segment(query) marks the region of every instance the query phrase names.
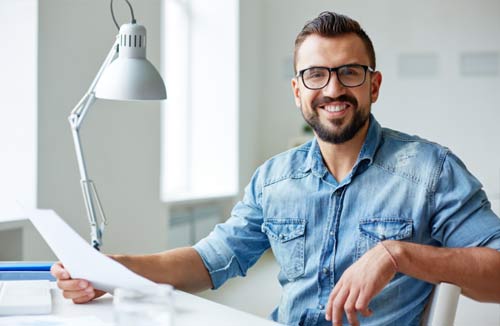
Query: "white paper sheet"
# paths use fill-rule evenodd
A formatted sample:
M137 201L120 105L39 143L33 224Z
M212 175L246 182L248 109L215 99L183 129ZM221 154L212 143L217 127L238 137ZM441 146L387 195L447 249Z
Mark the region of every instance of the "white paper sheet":
M115 288L124 288L140 290L147 286L153 286L157 284L131 271L117 262L96 250L63 221L53 210L32 210L26 214L45 240L54 253L69 272L72 278L85 279L92 283L94 288L103 290L112 294Z

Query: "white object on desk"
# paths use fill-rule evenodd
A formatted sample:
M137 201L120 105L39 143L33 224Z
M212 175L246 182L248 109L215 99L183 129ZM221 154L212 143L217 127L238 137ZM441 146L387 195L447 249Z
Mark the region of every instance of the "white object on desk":
M47 314L51 313L52 301L50 290L51 286L49 280L36 280L34 281L0 281L0 315L24 315Z
M170 326L174 325L174 307L173 296L174 290L172 286L165 284L159 284L154 287L145 288L140 291L119 288L115 290L113 297L113 302L114 320L117 326L135 326L139 325L158 326Z

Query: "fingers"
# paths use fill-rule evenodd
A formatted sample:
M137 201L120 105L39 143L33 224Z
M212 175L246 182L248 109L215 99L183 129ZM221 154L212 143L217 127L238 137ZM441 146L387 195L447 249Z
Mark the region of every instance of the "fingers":
M61 262L56 262L51 268L51 273L57 280L57 285L62 291L63 297L69 299L73 300L74 303L84 303L89 301L96 297L96 291L88 281L79 279L72 279L69 273L64 267Z
M343 307L347 317L348 321L351 326L359 326L359 323L357 315L357 310L355 306L356 303L358 298L358 292L351 292L348 297Z
M373 313L373 311L369 308L361 310L359 310L357 311L363 315L363 317L370 317Z
M53 276L57 279L69 279L70 277L69 273L65 270L61 262L56 262L56 263L52 265L50 271Z
M58 287L62 289L64 291L83 291L88 290L88 292L90 292L89 288L92 288L89 282L85 280L77 279L72 279L68 280L61 280L57 281L57 283Z
M63 296L68 299L72 299L76 303L82 303L87 302L93 299L96 295L95 291L91 284L87 281L83 280L76 280L70 279L72 280L61 280L57 282L58 287L63 290Z
M334 299L335 299L338 293L342 287L342 283L340 281L334 288L330 294L329 297L325 310L325 319L329 321L331 320L331 313Z
M326 303L325 314L325 319L328 320L332 320L332 311L333 301L337 295L338 289L342 287L339 282L333 289L328 298L328 302Z
M83 304L88 302L92 300L93 298L93 297L91 298L84 296L83 297L72 299L73 303L78 304Z
M396 273L395 269L388 256L388 254L384 248L380 246L375 246L364 254L364 255L344 271L341 277L329 297L325 314L326 320L331 320L334 326L341 325L344 310L348 320L351 325L359 325L359 318L358 313L365 317L370 317L373 313L368 305L373 298L389 283Z
M373 312L368 306L370 299L364 292L356 288L347 286L341 279L333 289L329 297L325 311L325 319L332 322L333 326L342 325L343 314L345 313L348 321L351 326L358 326L360 325L358 317L358 313L360 313L365 317L371 316Z
M360 295L358 291L354 290L350 292L345 288L340 289L342 290L332 291L328 302L325 313L326 320L332 321L332 325L337 326L341 326L344 312L345 313L350 326L359 326L358 312L362 314L365 317L369 317L372 313L371 309L368 309L367 302L365 306L361 304Z
M331 313L331 320L333 325L336 326L342 326L342 320L344 312L344 305L349 294L349 293L346 289L342 289L338 294L336 297L332 298Z
M361 292L357 299L355 306L356 310L361 313L364 317L368 317L372 315L373 312L368 306L370 298L366 296L364 292Z

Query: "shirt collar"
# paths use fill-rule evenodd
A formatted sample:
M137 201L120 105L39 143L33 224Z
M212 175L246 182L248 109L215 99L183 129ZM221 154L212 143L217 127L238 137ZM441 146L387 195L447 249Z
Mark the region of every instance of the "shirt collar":
M354 173L357 169L358 165L363 161L367 161L368 165L371 165L377 150L381 143L382 137L382 128L372 114L370 114L369 128L367 134L365 141L361 149L357 160L353 168ZM323 161L323 158L316 137L312 140L304 166L304 172L311 170L316 175L319 177L323 177L328 171Z
M364 143L361 149L356 165L360 163L361 161L368 160L369 164L372 164L375 154L381 143L382 137L382 129L380 125L373 115L371 113L370 116L369 129Z

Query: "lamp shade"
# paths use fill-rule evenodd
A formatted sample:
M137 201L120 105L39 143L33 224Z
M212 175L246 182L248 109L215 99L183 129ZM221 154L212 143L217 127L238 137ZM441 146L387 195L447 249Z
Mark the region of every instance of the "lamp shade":
M143 25L133 24L125 24L121 26L119 34L119 56L107 66L97 84L95 90L95 95L97 98L117 100L157 100L166 99L166 89L162 78L156 69L146 58L146 30Z

